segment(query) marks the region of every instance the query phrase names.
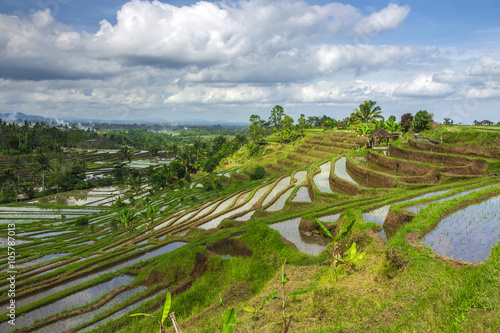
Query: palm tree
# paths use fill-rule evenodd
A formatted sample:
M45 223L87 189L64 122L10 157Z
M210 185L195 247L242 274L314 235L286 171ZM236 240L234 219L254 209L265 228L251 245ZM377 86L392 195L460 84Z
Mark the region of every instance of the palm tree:
M359 109L355 109L353 113L354 113L353 116L362 122L368 122L374 119L383 119L383 116L381 114L381 108L382 107L378 106L375 107L376 101L375 101L370 100L366 101L362 104L360 104Z
M132 157L132 153L128 146L124 146L119 152L119 157L122 161L127 160L128 160L130 164Z
M45 182L44 183L45 177L45 172L51 170L50 161L49 157L44 153L40 153L35 156L35 164L36 162L35 171L37 173L42 173L42 190L44 190Z
M18 172L16 172L17 176L17 183L21 182L20 181L20 176L19 172L23 167L24 164L22 158L18 156L16 156L9 165Z
M136 176L131 176L129 180L129 184L134 192L137 194L141 188L141 187L143 183L142 175L140 173Z

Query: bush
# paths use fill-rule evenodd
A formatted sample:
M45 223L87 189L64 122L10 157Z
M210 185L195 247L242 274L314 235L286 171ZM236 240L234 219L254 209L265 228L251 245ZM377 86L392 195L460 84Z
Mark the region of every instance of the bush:
M75 225L78 226L88 226L89 222L89 218L86 216L79 216L75 221Z
M426 110L420 110L420 111L416 113L413 119L412 124L413 129L418 133L429 129L430 128L430 124L433 120L433 115L428 113Z
M223 188L223 185L220 179L218 179L218 178L213 181L213 182L215 189L220 190Z
M257 166L254 170L254 172L250 175L250 179L253 180L263 179L265 176L265 168L262 166Z

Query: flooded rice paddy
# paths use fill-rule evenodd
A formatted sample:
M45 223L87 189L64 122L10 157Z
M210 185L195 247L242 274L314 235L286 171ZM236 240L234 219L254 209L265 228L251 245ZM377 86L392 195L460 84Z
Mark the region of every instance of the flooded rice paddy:
M93 311L87 312L76 316L61 320L34 331L34 333L47 333L62 332L79 326L83 324L92 320L106 311L107 311L117 305L124 302L147 289L146 287L141 286L136 288L135 288L124 291L120 293L113 298L102 306Z
M359 185L349 174L347 171L346 165L346 161L347 161L346 157L341 157L335 162L334 173L336 176L344 180L354 184Z
M421 242L431 248L434 252L450 258L476 263L487 259L493 246L500 241L500 195L477 204L471 205L452 214L441 220L435 229L422 238Z
M301 186L297 191L295 196L292 200L292 202L307 203L308 203L312 202L311 197L310 197L308 188L304 186Z
M50 304L41 307L23 314L16 319L16 327L6 322L0 324L0 332L11 332L15 330L13 329L26 327L32 325L35 321L50 317L63 312L82 307L96 301L99 298L118 288L127 284L133 281L135 277L127 276L115 277L109 281L100 284L70 295Z
M126 194L129 188L128 185L119 185L117 186L111 186L107 187L82 190L77 190L61 193L60 193L30 201L30 203L54 204L68 206L81 206L111 198L116 199L117 196Z
M334 193L331 189L329 179L331 167L332 162L328 162L326 163L321 165L320 168L321 172L313 177L313 180L316 186L320 192L329 193Z
M317 236L308 237L300 233L298 228L300 223L301 217L269 225L270 228L279 232L281 236L294 244L300 252L306 253L312 255L317 255L323 251L326 247L327 242L324 241L321 236Z

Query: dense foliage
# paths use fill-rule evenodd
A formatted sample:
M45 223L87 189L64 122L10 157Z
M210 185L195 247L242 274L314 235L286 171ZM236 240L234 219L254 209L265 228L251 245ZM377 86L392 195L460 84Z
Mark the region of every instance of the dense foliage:
M74 147L79 143L83 141L95 139L99 136L96 131L82 130L75 127L70 128L66 127L59 128L49 126L43 123L38 122L33 125L26 120L22 126L15 123L10 123L0 120L0 151L5 154L24 154L31 153L37 149L54 152L61 151L62 147Z

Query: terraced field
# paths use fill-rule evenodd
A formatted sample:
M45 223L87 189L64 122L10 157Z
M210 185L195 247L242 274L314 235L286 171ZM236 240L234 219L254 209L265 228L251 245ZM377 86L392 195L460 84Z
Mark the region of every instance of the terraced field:
M192 183L177 191L165 190L151 194L146 187L136 194L136 203L126 203L137 217L133 231L128 233L118 224L124 209L111 206L118 197L128 198L130 191L127 187L112 187L64 193L27 203L0 207L1 246L6 247L10 228L15 239L15 263L12 268L7 257L0 258L1 313L6 319L9 284L7 278L14 269L16 273L16 328L19 332L80 331L126 331L132 323L147 323L126 315L132 312L154 312L161 306L166 289L181 299L203 282L203 274L211 269L236 273L236 266L242 267L246 256L265 251L256 239L277 239L280 256L290 255L290 261L316 263L330 258L328 239L320 234L320 228L306 223L317 218L332 227L342 218L355 219L356 234L366 247L373 241L391 244L405 243L407 235L414 235L412 243L420 253L440 256L429 260L461 260L471 263L484 262L500 239L500 179L488 176L489 165L497 161L462 156L460 161L444 154L450 165L422 163L422 158L435 159L434 155L418 155L418 148L399 145L387 154L371 153L363 157L367 163L358 166L378 182L377 188L361 187L350 175L348 160L359 157L355 152L364 141L351 133L343 136L333 132L310 132L292 153L268 155L255 165L272 165L265 181L238 180L232 176L248 172L247 167L222 171L218 174L232 183L234 191L214 197ZM358 188L355 195L346 194L332 186L340 178ZM201 322L190 322L191 310L178 310L180 324L192 328ZM140 217L148 205L158 208L158 214L150 225ZM81 216L89 216L89 227L78 227L74 222ZM219 243L223 249L234 251L223 257L212 255ZM1 332L12 332L15 328L4 320L0 325ZM198 312L206 308L212 301L208 299L197 305ZM224 293L224 287L213 281L215 293ZM398 175L389 163L398 163L398 168L407 170ZM260 292L261 285L252 290Z

